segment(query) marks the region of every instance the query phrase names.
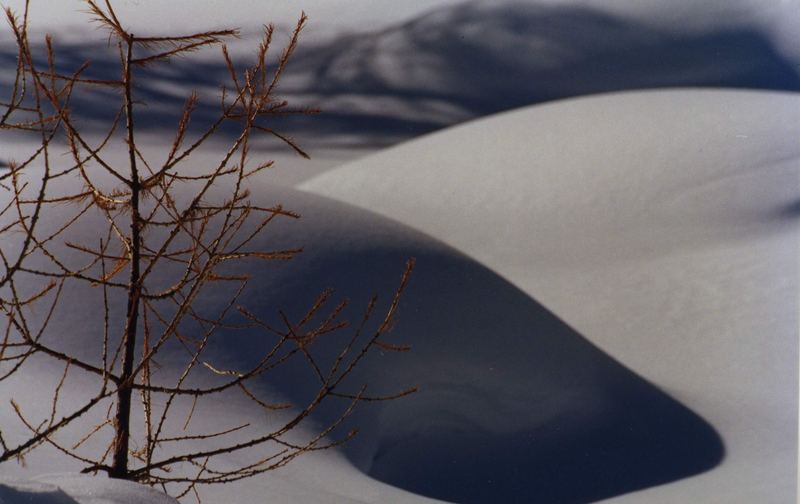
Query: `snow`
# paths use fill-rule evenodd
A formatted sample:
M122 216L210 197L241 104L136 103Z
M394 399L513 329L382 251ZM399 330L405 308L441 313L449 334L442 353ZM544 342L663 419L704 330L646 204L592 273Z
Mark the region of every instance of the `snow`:
M319 107L325 112L312 120L306 117L281 120L282 130L296 134L308 146L321 144L375 149L471 119L545 101L618 90L687 86L747 88L798 91L800 11L794 2L751 0L702 1L477 0L473 1L430 0L411 2L348 0L344 2L271 2L267 8L259 8L253 0L239 0L233 9L223 2L206 2L186 17L189 1L159 2L152 0L118 1L119 14L132 27L152 34L179 33L228 25L242 27L244 36L230 43L237 64L252 56L262 23L276 21L281 27L275 41L280 46L303 7L311 18L279 90L292 105ZM192 125L201 124L217 111L217 89L229 77L218 50L208 49L164 67L154 67L136 92L148 106L140 111L138 123L156 131L173 128L188 93L196 88L206 106L194 113ZM90 59L93 63L87 74L100 78L115 78L116 53L107 51L105 31L84 29L85 18L78 1L32 3L33 44L41 43L43 31L53 31L58 49L57 60L68 72ZM98 94L72 96L73 114L91 124L97 120ZM0 59L11 61L17 56L6 31L0 31ZM19 10L21 0L7 2ZM11 84L0 81L0 91Z
M800 100L781 93L685 90L627 93L566 101L504 114L438 133L329 172L300 186L325 197L268 184L255 186L256 203L282 203L305 216L298 222L279 223L262 239L266 248L302 243L307 252L286 265L264 269L241 303L267 317L279 307L296 314L326 285L352 300L354 318L373 292L390 293L407 256L419 262L402 307L393 340L413 345L413 352L399 358L379 357L363 366L354 381L366 380L376 393L419 384L420 393L396 402L364 406L352 421L363 429L357 441L344 452L302 458L276 473L232 486L203 489L206 498L217 502L233 492L243 502L268 494L278 502L423 502L421 495L459 502L526 499L579 503L606 498L637 502L785 500L794 493L797 413L796 157ZM226 428L233 421L257 420L243 401L227 398L198 414L197 430ZM67 305L59 325L78 348L89 348L86 315ZM29 470L11 465L7 470L23 478L40 471L64 470L68 462L45 449L29 457ZM257 351L258 345L245 337L215 350L215 358L235 363ZM304 393L292 377L263 382L278 400L295 400ZM2 395L34 398L33 385L11 381ZM57 379L62 369L41 365L37 376ZM70 303L88 298L91 288L74 288ZM14 418L5 406L0 414L7 426ZM36 415L36 404L21 403Z
M310 15L309 47L299 52L284 87L292 99L325 106L327 112L309 127L290 124L299 140L311 137L313 162L305 165L268 145L254 144L254 154L279 161L253 190L254 203L281 204L304 215L300 221L272 225L259 244L267 249L301 245L307 250L294 262L261 269L241 303L268 318L279 308L298 314L325 286L352 300L349 316L356 319L374 291L386 302L408 256L418 260L392 339L414 347L407 356L375 356L353 379L383 393L418 384L420 393L398 401L363 406L346 427L360 426L360 436L346 449L304 456L278 471L238 483L200 489L205 502L345 503L506 502L794 502L798 475L798 260L800 96L786 91L800 90L797 2L657 0L418 1L271 2L260 20L261 2L235 2L157 2L158 17L151 18L154 0L119 0L119 16L155 32L234 24L250 33L269 20L288 27L303 7ZM129 483L75 475L83 467L46 445L27 457L27 465L3 464L0 504L174 502L161 493ZM32 358L26 373L0 384L0 425L10 438L26 434L7 402L13 396L33 418L48 418L51 402L40 398L62 375L61 365ZM215 84L215 67L177 63L142 91L153 112L145 117L144 151L165 147L162 130L173 96L183 96L187 83L169 81L177 75L206 90ZM66 343L93 360L91 330L100 321L83 308L93 289L76 286L57 320ZM61 41L86 41L77 2L33 2L32 18ZM231 396L201 407L191 428L214 432L242 422L271 423L239 397ZM235 365L259 350L258 344L243 338L214 349L210 357ZM258 383L277 400L299 401L305 390L289 375ZM93 390L91 381L77 378L64 386L62 404L77 403ZM2 158L22 158L29 144L5 142ZM446 129L350 162L383 146L440 128ZM309 434L332 413L323 410L298 435ZM67 429L59 435L63 442L79 440L81 432ZM202 164L213 157L216 143L195 158ZM212 292L204 301L210 309L222 302ZM771 91L724 90L714 86L766 89ZM246 457L232 454L221 463L239 463ZM77 234L93 237L91 220ZM667 86L708 86L648 91ZM175 363L165 355L165 373ZM66 56L81 57L77 45Z
M16 481L0 480L0 504L173 504L178 502L161 492L132 482L72 474L54 474L37 477L34 481Z
M195 0L175 0L168 2L157 0L118 0L113 4L119 17L133 27L138 26L142 35L174 30L195 32L199 25L210 28L229 27L240 27L246 30L259 29L262 24L275 23L284 27L293 24L303 10L312 18L315 32L325 34L356 30L365 31L388 24L399 22L418 15L430 9L459 3L462 0L417 0L413 2L395 2L388 0L339 0L335 3L327 0L306 0L299 2L292 0L271 1L267 6L259 0L206 0L199 9ZM84 41L92 33L86 33L85 27L86 9L83 0L68 0L56 2L32 0L30 14L41 29L62 34L71 39ZM2 4L20 13L24 5L24 0L5 0Z
M320 260L336 260L337 255L369 246L376 233L385 237L385 244L421 243L420 248L413 248L411 252L437 246L418 234L356 209L287 189L263 187L256 191L260 203L283 201L306 216L298 227L289 224L274 227L261 245L272 247L301 241L310 249L318 251L289 268L282 266L263 269L242 304L265 316L274 316L276 308L283 307L290 314L306 307L322 288L333 285L358 302L358 311L364 307L372 290L386 293L394 287L406 256L385 263L387 274L380 282L369 280L363 271L340 269L351 279L332 284L318 272ZM310 503L349 502L359 503L400 502L427 502L419 496L374 481L357 469L343 454L331 453L301 458L275 474L236 484L199 489L206 501L220 502L234 492L240 502L251 502L267 494L273 502L306 502ZM49 415L49 400L41 400L64 370L58 364L47 361L34 361L20 374L0 384L0 396L16 399L29 419ZM93 359L92 343L99 318L86 313L85 302L97 294L91 287L75 285L57 317L60 334L68 334L69 345L86 358ZM191 427L198 432L217 431L245 421L257 425L277 420L265 417L237 396L221 398L198 407ZM82 468L46 446L26 456L26 466L6 463L3 474L20 478L30 478L43 472ZM226 341L206 358L243 362L260 350L260 341L248 336L234 342ZM76 404L97 387L90 380L78 378L66 383L61 395L63 404ZM416 383L406 376L383 376L375 367L363 369L363 375L375 375L369 380L376 393L383 387L407 386ZM24 436L26 432L5 401L0 406L0 418L7 441ZM262 384L274 390L275 400L295 399L300 392L296 379L285 382L269 380ZM68 429L59 435L59 442L70 444L81 437L81 428ZM377 435L366 435L364 442L358 445L368 457L376 442ZM89 220L72 238L79 241L92 234L95 228ZM371 416L363 416L353 423L369 430ZM86 454L102 450L102 442L85 446ZM166 369L174 361L167 355L159 361ZM177 409L177 415L183 418L190 405L185 404ZM84 427L97 420L94 416L85 419ZM365 413L375 414L375 408L365 408ZM231 456L230 462L235 463L244 459Z
M800 90L797 68L800 52L786 33L796 33L800 22L800 10L788 3L735 1L731 2L671 2L513 1L478 0L443 7L408 20L356 36L343 35L323 45L299 52L292 66L293 79L285 90L301 95L327 112L322 119L332 121L331 133L352 128L376 142L384 138L408 138L471 118L556 99L619 90L687 86L727 87L787 90ZM384 116L379 121L366 111L382 107Z

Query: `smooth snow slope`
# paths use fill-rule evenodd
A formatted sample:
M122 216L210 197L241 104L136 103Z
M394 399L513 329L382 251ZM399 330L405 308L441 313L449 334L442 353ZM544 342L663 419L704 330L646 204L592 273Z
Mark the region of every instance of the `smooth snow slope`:
M693 409L719 431L727 454L719 467L696 477L628 496L628 502L793 502L797 472L798 243L800 96L759 92L679 90L625 93L565 101L503 114L422 138L317 177L300 188L360 206L435 236L486 266L547 307L580 334ZM496 291L488 289L486 299L495 299Z

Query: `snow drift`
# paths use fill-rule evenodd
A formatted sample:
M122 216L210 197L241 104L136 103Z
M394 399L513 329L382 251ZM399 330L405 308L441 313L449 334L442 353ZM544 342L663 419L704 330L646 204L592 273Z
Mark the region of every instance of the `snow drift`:
M262 237L264 248L304 245L307 252L291 263L262 269L241 303L267 318L304 310L322 288L332 286L353 300L350 316L357 318L373 292L389 295L407 257L415 256L419 263L403 302L394 338L415 348L406 356L377 356L353 379L378 394L417 384L422 391L404 400L362 407L348 426L362 427L361 437L345 453L303 458L277 473L229 487L205 490L212 500L234 490L243 502L269 494L280 502L420 502L423 495L459 502L520 499L547 502L586 502L608 497L656 502L720 499L733 502L785 498L794 492L797 389L796 174L799 99L787 94L689 90L620 94L562 102L509 113L436 134L326 174L302 187L373 210L265 184L254 188L255 203L282 204L305 215L302 221L279 224ZM91 328L100 324L80 308L97 292L82 286L70 291L69 303L58 313L62 342L91 355ZM50 406L38 399L31 387L58 380L63 368L39 363L3 386L0 395L17 398L27 413L48 415ZM203 406L197 429L220 430L233 422L269 420L232 399ZM314 377L289 368L261 384L278 400L302 398ZM256 337L238 337L216 346L211 357L229 366L247 360L264 344ZM29 469L7 465L3 470L22 476L76 467L46 447L28 457ZM25 432L6 403L0 411L4 429ZM81 381L66 385L62 400L87 393ZM88 220L77 232L91 238L95 229ZM213 290L205 301L210 308L222 302ZM336 412L328 409L315 419L321 423Z
M370 394L389 394L411 385L420 386L420 393L398 401L363 405L345 427L359 427L362 433L346 452L353 465L371 476L414 493L461 503L519 499L546 502L587 502L670 481L707 470L719 462L724 450L715 430L693 412L604 354L527 294L468 257L419 232L348 205L287 189L254 188L260 203L282 202L303 215L302 221L273 224L255 248L303 245L307 252L287 265L260 267L240 303L265 320L277 319L278 307L293 317L302 314L321 290L329 286L354 301L348 315L356 322L373 292L382 293L384 306L407 257L417 257L417 267L404 299L392 340L414 347L409 355L377 355L359 367L352 384L368 383ZM101 313L88 317L84 306L99 294L92 286L73 285L68 300L55 314L60 333L50 336L90 361L102 331ZM218 400L199 405L192 429L205 432L230 428L230 423L275 421L229 396L222 405ZM243 367L272 341L256 333L230 333L210 348L204 358L223 368ZM315 377L304 365L279 368L260 383L277 400L302 404L316 389ZM37 397L23 372L0 389L5 396L18 397L29 416L38 406L46 416L50 405L32 398ZM340 346L323 340L313 348L320 366L337 355ZM351 472L346 495L356 496L377 484ZM203 299L210 310L227 303L226 294L216 287ZM316 411L315 421L324 424L334 418L346 404ZM30 465L42 468L59 460L45 452L31 455ZM97 228L87 219L70 239L80 243ZM63 370L43 363L39 367L29 364L24 371L56 376ZM166 352L158 360L162 368L179 365L175 355ZM8 405L3 405L4 426L17 424ZM410 495L394 491L391 501L410 499ZM75 383L73 391L92 390L83 383ZM334 474L342 469L330 468L321 471ZM302 475L303 461L294 469Z
M361 426L361 435L345 452L306 457L278 472L234 485L203 490L209 501L330 503L433 502L424 496L454 501L619 502L790 502L795 495L797 469L798 176L800 97L786 93L683 89L597 96L523 109L434 134L333 171L302 185L306 193L265 185L254 192L257 203L282 204L305 215L301 222L277 226L263 237L264 248L304 245L307 252L292 264L261 269L242 303L268 319L281 308L298 314L328 285L353 300L350 316L356 319L374 291L386 302L407 257L417 257L418 266L402 304L394 338L414 347L409 356L377 356L356 375L378 394L414 384L422 389L414 397L360 408L348 426ZM542 101L612 90L687 85L797 90L796 8L760 2L605 2L601 11L590 1L448 2L446 7L397 24L395 15L369 33L330 38L337 51L313 46L299 56L283 88L301 103L322 104L328 113L303 133L334 132L372 147L490 113ZM225 69L208 62L156 70L139 95L152 106L142 120L152 137L171 124L189 86L211 92ZM65 344L93 357L90 328L100 324L81 307L96 292L78 287L59 315ZM57 381L63 369L36 361L19 379L2 384L0 398L17 397L27 413L46 415L50 408L31 387ZM204 406L196 427L217 431L234 421L272 422L231 398ZM299 402L313 384L301 370L289 369L260 385L277 399ZM6 464L2 471L22 477L80 467L46 447L28 457L28 468ZM232 366L249 359L264 343L245 336L215 347L213 358ZM42 491L53 502L83 502L59 482L54 486L0 486L0 502L16 492ZM96 46L77 43L58 52L65 65L81 63ZM103 97L75 97L86 123L102 118L92 104ZM0 415L5 432L25 433L5 400ZM82 398L85 382L69 383L63 400ZM98 59L96 77L108 71L110 60ZM222 301L212 291L205 301L211 309ZM2 49L0 63L11 63L16 54ZM315 421L324 422L334 409L320 411ZM81 232L91 238L94 229L89 221Z
M673 395L710 422L725 442L726 457L719 467L698 477L649 491L633 498L650 502L792 500L796 481L797 371L797 229L800 99L790 94L748 92L683 90L618 94L573 100L516 111L435 134L326 173L300 186L304 189L363 207L437 237L504 278L549 309L587 339ZM496 301L496 289L487 289L484 298ZM532 341L531 353L542 345Z
M177 501L158 491L132 482L65 473L41 476L32 481L10 481L0 480L0 504L176 504Z

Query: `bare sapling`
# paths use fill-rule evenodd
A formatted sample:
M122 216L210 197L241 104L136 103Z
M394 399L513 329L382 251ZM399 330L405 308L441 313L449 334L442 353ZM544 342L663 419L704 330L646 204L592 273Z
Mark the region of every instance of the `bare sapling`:
M364 384L348 380L374 350L403 352L409 348L386 341L414 263L410 259L387 308L379 310L376 297L371 300L357 324L345 320L346 300L336 301L332 290L323 291L298 319L279 311L280 326L247 308L241 300L255 271L270 262L290 260L302 252L301 247L266 250L255 247L264 231L276 221L298 219L299 215L280 205L255 205L248 188L253 179L266 175L273 162L251 160L251 146L257 134L275 137L303 158L308 156L295 141L275 128L275 122L286 115L313 115L315 110L292 107L277 97L278 86L307 20L302 14L281 52L272 58L274 27L266 26L252 62L240 72L225 44L239 33L235 30L214 30L183 35L137 36L122 23L109 0L85 0L92 20L109 33L108 49L118 55L118 78L93 78L89 61L68 72L57 65L57 52L49 35L41 46L28 39L28 7L19 15L5 11L18 53L10 94L0 104L0 130L35 144L30 154L0 168L0 383L24 376L34 359L60 370L60 379L37 390L37 401L51 404L45 417L27 412L24 400L8 397L18 424L14 429L0 424L0 461L22 461L32 451L44 446L76 461L85 471L157 485L177 496L195 495L197 484L227 483L279 468L303 454L332 448L352 439L356 431L339 432L359 403L398 398L416 391L413 387L390 395L371 395ZM141 141L146 128L137 122L143 103L137 100L138 79L148 79L146 69L212 46L219 50L229 77L221 88L217 118L198 128L189 127L195 110L209 105L193 93L188 96L174 131L174 140L156 163ZM214 432L191 430L191 420L197 406L234 394L273 420L260 425L235 423ZM299 363L306 367L317 391L303 404L285 404L269 398L260 385L285 366ZM215 364L210 348L237 330L264 339L266 350L241 369L227 369ZM77 285L97 293L81 310L96 320L81 337L85 351L74 351L57 318ZM103 128L88 130L72 109L75 95L98 90L111 93L118 102L99 102L110 118ZM62 400L70 380L78 376L93 383L94 390L79 402ZM214 164L196 162L196 153L222 137L227 143ZM337 415L322 424L308 421L321 405L341 401ZM320 359L315 350L317 341L336 339L338 346L333 358ZM202 298L211 289L229 294L210 313Z

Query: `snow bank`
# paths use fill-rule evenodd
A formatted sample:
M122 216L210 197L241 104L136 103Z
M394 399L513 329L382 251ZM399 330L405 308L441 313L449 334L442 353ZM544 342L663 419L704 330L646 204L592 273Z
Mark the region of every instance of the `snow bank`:
M175 504L177 501L156 490L132 482L91 476L72 474L44 475L33 481L8 481L0 480L0 504Z
M632 496L633 501L663 502L720 500L728 502L787 501L794 495L796 478L797 414L797 223L800 98L785 93L680 90L674 91L626 93L560 102L509 113L434 134L329 172L301 185L302 189L360 206L435 236L489 268L547 307L580 334L699 413L720 433L727 453L721 465L704 475ZM486 289L486 300L497 301L497 289ZM531 340L531 353L542 345Z

